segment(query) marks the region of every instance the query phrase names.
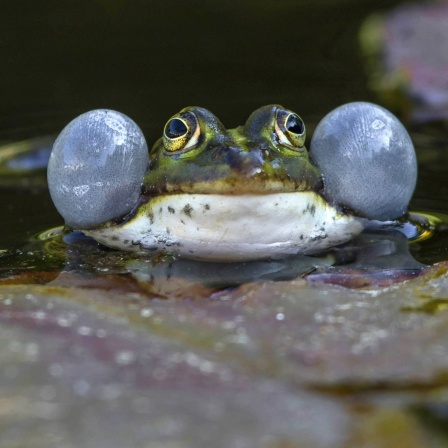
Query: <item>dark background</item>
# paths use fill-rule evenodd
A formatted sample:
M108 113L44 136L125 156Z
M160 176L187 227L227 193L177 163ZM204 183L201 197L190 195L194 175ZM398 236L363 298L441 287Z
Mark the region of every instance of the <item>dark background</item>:
M319 119L332 108L349 101L375 99L368 91L357 39L360 24L369 13L394 6L396 1L362 0L257 1L253 0L226 1L168 0L163 1L83 0L70 1L50 0L39 1L3 2L0 18L0 51L2 63L0 73L0 138L4 141L57 132L69 121L79 114L94 108L112 108L127 114L142 127L150 144L157 139L166 120L180 109L189 105L198 105L211 109L229 128L242 124L253 110L264 104L279 103L297 112L308 122Z
M385 13L401 2L385 0L240 0L236 1L136 0L63 0L3 2L0 14L0 143L4 143L59 133L66 124L78 115L92 109L107 108L118 110L130 116L143 129L149 146L160 137L164 125L171 116L186 106L196 105L208 108L229 128L243 124L252 111L263 105L277 103L295 111L305 120L309 136L319 120L332 109L346 102L363 100L381 102L369 89L366 63L360 52L359 31L362 23L373 14ZM0 207L5 211L0 227L0 247L21 247L33 234L63 224L50 199L43 175L40 189L20 188L21 182L0 189ZM446 136L434 138L433 134L414 132L413 137L421 164L417 188L410 208L414 210L447 210L446 168L447 164ZM441 258L446 258L446 247L433 239Z

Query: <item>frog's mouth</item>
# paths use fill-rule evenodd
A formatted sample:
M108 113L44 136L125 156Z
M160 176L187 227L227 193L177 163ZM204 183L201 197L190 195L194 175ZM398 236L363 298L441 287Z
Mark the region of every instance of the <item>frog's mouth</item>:
M321 252L328 248L349 240L362 231L362 224L356 218L339 214L336 209L330 206L316 193L307 191L256 195L252 194L236 195L208 194L172 194L153 198L141 206L133 218L119 225L111 223L94 230L84 232L105 245L118 249L146 253L162 250L190 258L220 261L238 261L282 256L300 253L309 254Z

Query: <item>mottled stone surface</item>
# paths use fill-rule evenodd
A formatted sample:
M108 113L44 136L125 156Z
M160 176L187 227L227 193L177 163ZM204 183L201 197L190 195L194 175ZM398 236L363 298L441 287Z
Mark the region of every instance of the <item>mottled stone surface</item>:
M426 443L448 437L444 430L428 432L426 419L443 419L448 379L448 279L446 264L431 268L423 277L382 289L356 290L302 280L254 283L228 290L184 289L185 293L169 299L155 298L150 289L117 281L118 276L104 276L101 288L79 273L63 273L46 285L0 285L0 333L4 342L0 350L0 447L94 446L99 447L256 447L433 446Z

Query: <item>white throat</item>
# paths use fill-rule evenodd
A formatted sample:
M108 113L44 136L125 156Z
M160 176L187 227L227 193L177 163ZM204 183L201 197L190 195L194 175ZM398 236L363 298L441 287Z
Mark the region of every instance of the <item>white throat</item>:
M101 243L113 248L144 253L162 250L189 258L219 261L239 261L282 256L296 254L316 254L351 239L362 231L363 225L357 218L340 214L317 194L312 192L292 192L260 195L178 194L154 198L142 207L134 218L123 225L108 225L95 230L83 231Z

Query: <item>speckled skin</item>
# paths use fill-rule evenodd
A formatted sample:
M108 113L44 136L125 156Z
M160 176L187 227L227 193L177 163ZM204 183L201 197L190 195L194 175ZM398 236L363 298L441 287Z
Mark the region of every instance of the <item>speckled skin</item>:
M205 109L197 107L186 108L169 120L161 137L148 153L145 142L138 144L132 133L116 134L116 125L111 136L103 112L101 126L95 128L104 142L113 137L105 153L112 155L111 162L106 156L100 168L77 160L82 167L83 178L79 179L59 163L49 167L50 190L62 191L55 179L65 183L68 176L74 184L84 181L107 183L117 186L103 191L103 195L92 199L94 213L90 214L91 204L85 200L80 208L77 190L71 189L72 203L64 191L62 206L58 208L68 224L112 248L143 253L163 251L190 258L221 261L238 261L298 254L315 254L351 239L363 230L363 218L382 220L400 216L404 213L415 183L415 157L409 136L396 118L377 106L366 103L356 103L337 109L322 121L312 141L314 164L310 160L305 145L305 126L297 115L278 105L265 106L255 111L243 126L228 131L214 115ZM89 158L93 150L88 146L92 141L90 128L79 127L70 139L59 137L62 156L72 156L69 141L76 154L85 152ZM141 161L135 171L120 172L120 164L129 165L121 146L123 142L133 149L132 159ZM131 199L123 196L123 186L130 182ZM76 136L84 143L82 152ZM51 156L60 162L61 154Z
M234 261L249 260L298 254L315 254L351 239L363 230L362 222L351 216L340 215L333 207L327 205L319 195L313 192L291 192L287 193L229 195L219 194L176 194L154 197L140 208L137 216L120 226L106 225L102 228L84 232L107 246L123 250L129 250L139 253L163 251L195 259L205 259L217 261Z
M144 190L147 195L158 195L168 193L210 193L237 195L244 193L263 194L276 192L315 191L322 187L320 171L310 163L306 149L294 150L281 143L275 129L276 114L278 110L286 110L281 106L272 105L260 108L251 115L245 125L236 129L226 130L220 121L208 110L197 107L186 108L174 117L191 112L197 117L200 132L197 144L186 151L169 152L165 149L163 138L159 139L150 151L150 168L144 178Z
M305 147L292 147L280 139L276 124L278 112L286 110L280 106L266 106L254 112L243 127L227 131L213 114L203 108L186 108L176 116L192 113L196 116L200 131L197 143L187 150L170 151L165 147L163 138L157 141L150 152L150 168L145 176L143 190L148 200L138 208L137 213L119 224L111 222L86 233L105 245L119 249L140 252L164 251L192 258L225 261L232 261L284 256L299 253L317 253L348 240L362 231L362 223L354 217L341 215L336 209L328 205L317 193L322 186L320 171L309 161Z

